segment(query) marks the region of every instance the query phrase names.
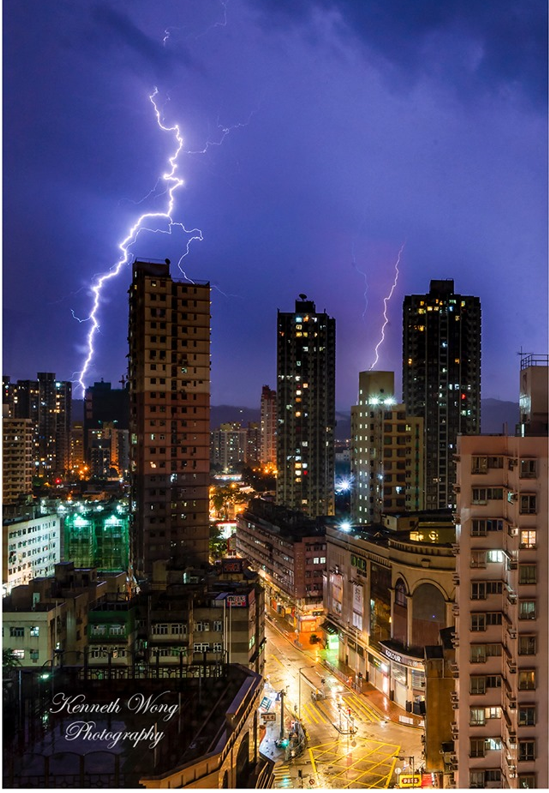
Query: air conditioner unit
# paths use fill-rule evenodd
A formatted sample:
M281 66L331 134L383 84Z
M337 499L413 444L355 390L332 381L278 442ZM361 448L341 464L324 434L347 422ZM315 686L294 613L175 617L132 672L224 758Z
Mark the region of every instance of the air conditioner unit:
M457 710L459 709L459 703L457 702L453 702L452 705L452 709Z
M508 665L510 673L511 673L515 674L517 671L517 667L515 663L509 663Z
M458 701L459 697L458 698L458 693L454 691L455 692L451 692L450 697L452 701Z
M508 463L511 470L518 464L518 459L516 458L512 458L510 459L509 459Z
M459 606L456 604L454 604L452 608L453 615L455 616L459 616L460 611L459 610Z
M517 736L516 733L509 732L509 744L513 746L516 745L517 740Z
M508 630L508 634L511 639L515 639L517 636L517 630L514 628L509 627Z
M460 579L459 574L455 573L452 574L452 579L454 583L454 584L459 585L460 581Z

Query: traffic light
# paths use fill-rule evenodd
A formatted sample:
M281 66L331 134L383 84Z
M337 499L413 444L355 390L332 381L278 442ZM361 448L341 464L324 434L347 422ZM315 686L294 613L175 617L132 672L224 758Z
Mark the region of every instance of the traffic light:
M350 716L352 712L351 709L352 708L347 708L347 712L349 716Z

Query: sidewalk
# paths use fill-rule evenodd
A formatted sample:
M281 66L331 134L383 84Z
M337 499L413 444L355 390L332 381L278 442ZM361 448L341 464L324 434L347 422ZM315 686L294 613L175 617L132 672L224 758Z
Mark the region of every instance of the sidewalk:
M364 682L362 684L354 683L348 684L349 677L354 680L355 672L343 662L338 660L331 662L322 660L322 664L328 669L337 675L342 682L350 689L362 694L380 715L386 719L402 725L418 728L423 727L423 718L415 714L409 712L399 706L371 684Z

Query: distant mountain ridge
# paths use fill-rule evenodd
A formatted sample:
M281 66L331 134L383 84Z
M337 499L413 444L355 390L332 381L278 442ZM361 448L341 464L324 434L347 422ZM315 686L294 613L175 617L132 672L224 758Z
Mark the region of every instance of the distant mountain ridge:
M497 434L501 433L514 434L516 425L519 419L519 408L518 403L489 398L481 401L481 432L487 434ZM249 422L260 422L260 409L245 408L236 406L222 405L211 407L211 429L217 428L221 423L240 422L245 425ZM336 418L337 422L335 436L337 440L344 440L350 438L351 432L350 412L336 411Z
M516 425L519 420L519 407L518 403L490 398L481 401L481 432L488 434L497 434L501 433L514 434ZM260 409L226 405L211 406L211 429L217 429L220 424L240 422L245 426L250 422L260 423ZM336 411L336 418L337 422L335 436L337 440L344 440L350 437L351 432L350 423L350 412ZM73 400L73 420L83 419L83 400Z

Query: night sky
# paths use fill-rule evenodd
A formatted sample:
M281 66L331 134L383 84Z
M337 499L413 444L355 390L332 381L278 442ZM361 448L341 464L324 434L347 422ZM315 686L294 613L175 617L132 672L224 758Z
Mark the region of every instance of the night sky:
M155 88L164 126L179 125L184 141L176 174L186 182L175 194L174 220L201 232L204 240L192 242L181 266L192 280L209 280L212 286L212 403L258 407L262 384L276 388L276 310L291 311L300 292L337 320L337 407L347 411L357 400L358 372L371 366L401 245L400 274L391 302L378 368L395 370L400 391L402 303L405 294L428 292L430 279L454 278L457 293L480 296L483 314L482 397L517 400L519 352L547 353L547 50L546 0L133 0L14 0L4 3L4 372L14 379L35 377L37 371L55 371L59 379L74 379L83 366L88 321L92 305L91 284L120 260L119 244L142 212L164 212L168 198L156 185L176 148L174 134L160 130L149 97ZM102 291L95 353L86 383L103 378L117 384L127 367L127 292L131 271L128 265ZM173 276L190 237L175 226L171 235L142 232L130 251L139 258L171 259Z

